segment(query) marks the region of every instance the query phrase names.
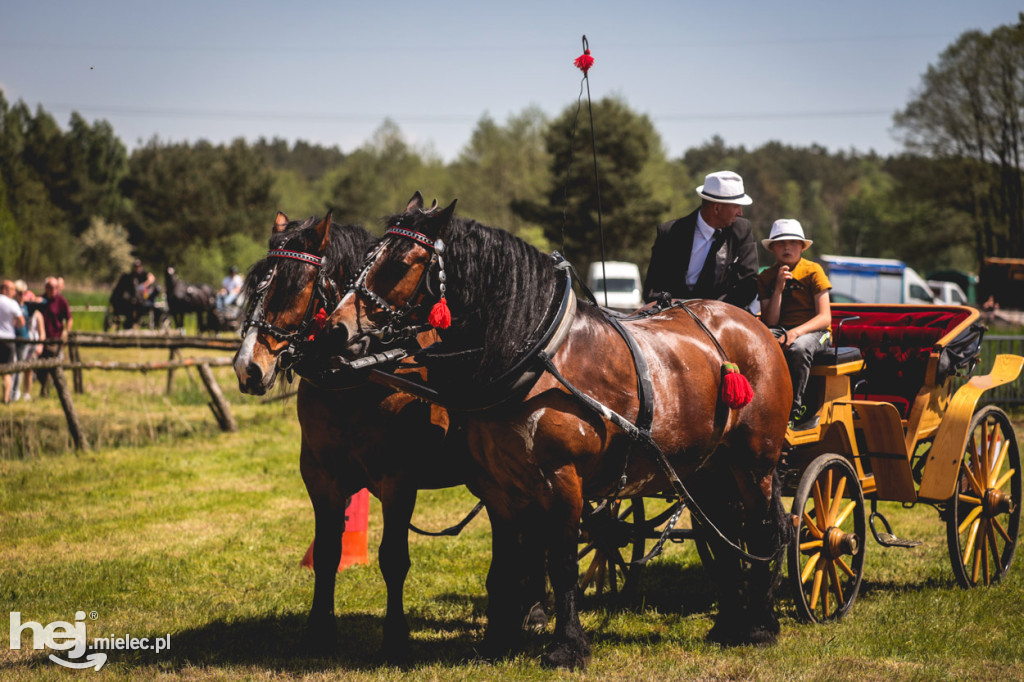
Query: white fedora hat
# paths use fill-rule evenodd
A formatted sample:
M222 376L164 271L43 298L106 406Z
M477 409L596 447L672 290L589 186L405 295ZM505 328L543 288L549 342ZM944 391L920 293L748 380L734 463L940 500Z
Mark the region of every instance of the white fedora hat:
M779 219L774 222L771 229L769 238L761 240L762 246L769 250L770 245L774 242L788 240L797 240L802 241L805 249L812 245L813 241L805 238L804 232L801 224L796 219Z
M749 205L754 201L744 193L743 179L733 171L718 171L707 175L704 184L696 188L697 194L703 198L713 202L743 205Z

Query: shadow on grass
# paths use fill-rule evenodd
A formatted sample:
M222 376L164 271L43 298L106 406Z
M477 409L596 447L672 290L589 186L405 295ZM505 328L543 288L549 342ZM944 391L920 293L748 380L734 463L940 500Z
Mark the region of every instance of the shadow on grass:
M683 565L675 562L659 562L655 561L643 567L639 576L639 583L633 591L619 594L585 595L582 608L586 610L628 610L636 612L652 609L662 613L671 613L685 616L713 611L715 607L715 587L702 566L698 564Z
M218 669L245 668L269 669L289 673L342 670L363 671L386 667L401 667L436 663L453 664L479 658L474 648L481 634L473 623L439 618L409 618L412 635L412 654L407 662L389 662L380 650L383 618L376 616L349 613L337 617L338 646L329 654L314 653L304 643L305 615L278 615L229 621L215 621L197 627L170 633L170 648L159 653L151 650L133 651L108 651L108 664L112 670L142 673L143 668L172 671L194 666ZM10 671L27 675L53 665L45 654L0 665L0 671ZM431 632L447 633L443 640L421 641L416 635ZM169 633L130 634L134 637L149 637L151 642Z

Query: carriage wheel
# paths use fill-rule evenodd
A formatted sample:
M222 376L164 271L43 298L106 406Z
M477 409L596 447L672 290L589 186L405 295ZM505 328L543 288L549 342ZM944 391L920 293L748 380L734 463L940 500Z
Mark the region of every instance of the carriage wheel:
M997 407L989 406L975 413L970 424L967 443L961 464L956 487L947 507L947 531L949 555L957 582L965 588L977 585L988 585L1000 579L1010 568L1016 548L1021 511L1021 461L1014 430L1006 414Z
M588 502L589 510L585 513L580 534L582 546L577 556L582 572L579 584L580 592L584 594L590 591L600 596L606 589L613 595L633 590L639 577L639 567L630 567L630 563L643 557L645 552L644 524L645 518L643 497L635 497L611 501L596 507Z
M858 477L849 462L840 455L826 454L815 459L802 475L792 508L795 517L796 535L788 550L789 579L797 612L802 619L811 622L822 622L840 618L850 609L857 595L862 578L865 548L865 516L863 492Z

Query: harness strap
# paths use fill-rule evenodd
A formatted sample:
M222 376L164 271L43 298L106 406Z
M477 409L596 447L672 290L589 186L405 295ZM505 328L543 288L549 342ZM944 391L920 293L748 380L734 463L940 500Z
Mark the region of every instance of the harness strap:
M654 441L649 432L645 433L631 422L609 408L581 391L565 378L556 367L551 356L542 351L538 355L538 359L544 364L547 371L569 391L581 404L603 416L621 429L641 447L652 454L668 479L676 495L684 502L698 522L715 533L719 539L743 559L752 562L765 563L775 560L787 545L782 543L771 555L765 556L750 554L723 534L698 505L659 446Z
M716 337L699 317L683 303L677 305L682 308L694 321L713 343L717 349L724 362L729 362L729 358L725 351Z
M637 393L639 405L637 419L635 425L643 438L653 443L651 432L654 418L654 411L653 386L649 366L643 353L633 335L614 317L606 314L606 318L626 343L632 358L637 377ZM627 472L629 461L629 449L627 449L619 484L619 491L626 487L627 480Z
M467 524L474 519L484 507L483 502L478 502L475 506L461 522L441 531L435 532L422 530L418 528L410 522L409 527L412 531L420 535L432 537L449 536L458 536Z

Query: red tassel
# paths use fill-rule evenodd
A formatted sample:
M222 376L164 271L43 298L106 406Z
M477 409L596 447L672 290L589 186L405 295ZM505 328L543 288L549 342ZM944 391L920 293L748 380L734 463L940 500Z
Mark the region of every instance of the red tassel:
M441 329L447 329L451 323L451 314L445 298L441 298L432 308L428 316L428 323L433 327Z
M754 395L753 390L749 382L740 372L738 366L733 363L724 363L722 367L723 375L721 394L722 399L731 409L739 409L750 403Z
M318 334L323 330L326 325L327 314L324 308L321 308L314 317L311 328L311 332L307 340L312 342Z
M586 76L588 71L593 65L595 60L590 54L590 49L585 49L583 54L576 58L573 64L582 71Z

